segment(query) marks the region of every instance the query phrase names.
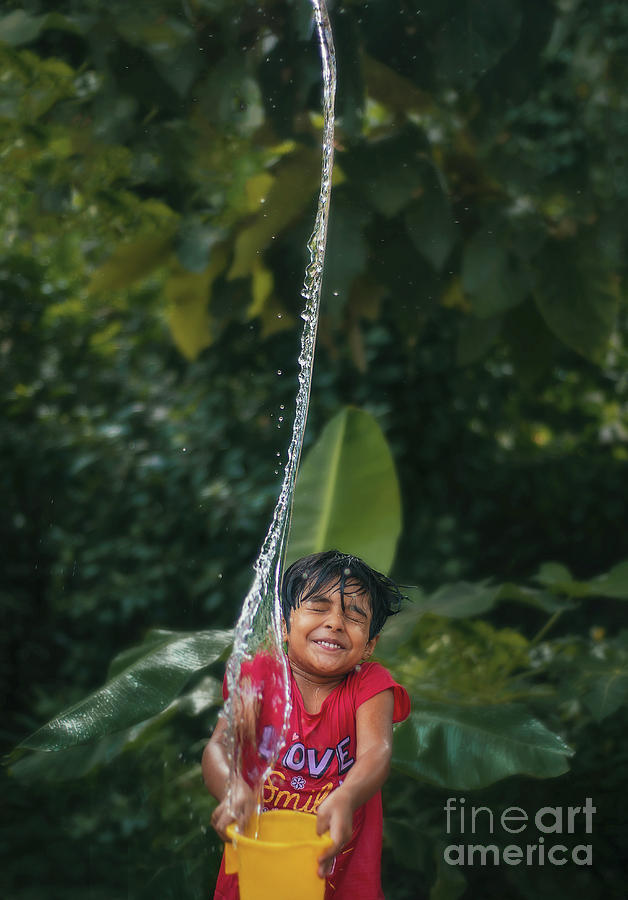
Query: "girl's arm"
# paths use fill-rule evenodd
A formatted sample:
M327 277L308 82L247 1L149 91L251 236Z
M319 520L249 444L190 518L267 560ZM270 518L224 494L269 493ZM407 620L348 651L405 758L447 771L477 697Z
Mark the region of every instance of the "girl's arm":
M208 790L220 803L226 796L230 772L225 741L227 729L226 720L220 715L213 733L203 752L201 765L204 782Z
M211 737L204 750L201 764L204 781L210 793L219 801L212 815L211 824L224 842L231 842L226 833L226 827L235 821L242 830L256 806L255 794L241 776L237 776L229 791L231 775L226 742L227 722L221 715Z
M317 812L317 830L320 835L328 829L334 844L319 859L319 874L322 878L330 871L334 857L351 838L353 831L353 816L356 810L375 794L382 786L388 776L392 754L392 747L394 696L391 688L377 694L359 706L356 715L356 760L343 782L320 806Z

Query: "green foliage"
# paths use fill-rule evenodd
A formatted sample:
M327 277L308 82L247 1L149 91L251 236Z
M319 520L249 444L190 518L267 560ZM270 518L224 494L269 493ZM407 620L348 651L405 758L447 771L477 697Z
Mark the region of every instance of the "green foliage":
M322 318L308 442L335 443L323 427L347 405L378 422L379 460L392 458L403 504L403 530L398 540L397 486L359 517L365 525L383 508L391 524L372 529L364 546L400 579L414 600L388 628L377 649L415 697L415 719L398 735L405 761L387 785L386 891L391 900L418 900L468 896L552 899L579 891L594 900L625 896L615 799L625 791L626 642L621 630L628 580L624 538L626 439L627 116L625 98L628 17L624 3L427 2L416 8L374 0L336 3L331 10L339 57L337 164ZM273 505L292 407L301 282L319 170L320 76L307 2L143 2L10 1L0 19L0 229L0 370L4 575L0 598L8 622L0 655L7 749L103 684L109 659L137 645L119 665L139 667L148 628L208 633L231 626L251 578L250 567ZM212 805L200 785L197 757L215 714L217 682L201 667L165 687L145 722L69 750L23 754L2 786L13 822L3 869L14 900L99 897L205 897L217 869L218 845L205 835ZM468 795L493 806L569 804L594 795L601 815L592 870L452 870L442 859L444 782L501 779ZM565 764L567 744L575 749L568 773L547 781L510 773L547 774ZM357 477L366 458L360 446L346 469ZM511 739L531 722L529 743Z
M531 718L525 709L514 705L482 707L478 705L466 706L422 701L417 704L408 721L399 727L395 737L393 764L403 772L438 786L461 791L481 788L514 774L525 774L540 777L554 777L568 771L566 759L571 753L568 747L537 720Z
M358 555L379 571L388 572L393 562L398 537L401 529L401 509L398 484L392 457L383 435L375 419L364 411L346 408L327 424L319 439L303 462L296 487L289 543L286 560L288 564L301 557L331 547Z
M110 671L110 680L101 688L53 720L22 743L24 747L41 750L60 750L128 728L157 714L176 698L191 676L220 659L231 646L232 635L228 632L196 632L191 635L161 631L149 633L142 647L125 652L113 661Z
M616 323L619 297L615 278L598 258L586 258L594 255L585 243L563 241L557 246L549 245L544 252L543 263L534 293L537 306L550 329L564 342L578 352L595 360L603 358Z

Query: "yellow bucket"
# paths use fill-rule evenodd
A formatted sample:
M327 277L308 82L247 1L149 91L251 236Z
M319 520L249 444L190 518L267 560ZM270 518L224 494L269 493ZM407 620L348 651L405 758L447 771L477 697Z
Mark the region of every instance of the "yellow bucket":
M254 837L257 816L252 817L243 833L239 832L234 824L227 827L227 832L233 843L225 845L225 872L238 874L240 900L296 900L324 900L325 881L317 875L318 858L324 850L333 844L328 832L320 836L316 834L316 815L286 810L273 810L259 815L258 838Z

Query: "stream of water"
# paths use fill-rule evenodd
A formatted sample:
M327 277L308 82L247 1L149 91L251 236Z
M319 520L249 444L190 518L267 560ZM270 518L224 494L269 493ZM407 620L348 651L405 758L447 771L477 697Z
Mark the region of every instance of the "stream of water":
M324 116L320 189L314 228L307 246L310 257L301 294L305 301L299 361L299 371L293 427L281 489L268 531L255 564L253 582L244 602L235 631L233 650L227 668L228 697L224 711L228 724L228 745L233 775L240 772L259 795L264 780L281 748L290 713L289 671L282 647L280 590L283 565L289 534L293 498L307 419L315 351L330 202L334 149L334 112L336 73L334 44L325 0L311 0L321 56ZM236 729L236 721L242 710L243 698L250 710L263 701L261 696L243 697L242 665L261 653L268 654L275 663L276 681L282 688L278 697L278 707L283 715L281 728L265 729L262 741L253 748L243 746L242 729ZM272 688L269 684L243 688L260 692Z

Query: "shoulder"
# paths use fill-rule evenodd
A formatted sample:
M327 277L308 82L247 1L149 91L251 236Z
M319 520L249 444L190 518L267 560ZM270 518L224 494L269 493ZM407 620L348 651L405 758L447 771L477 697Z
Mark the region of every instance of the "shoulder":
M349 677L352 691L354 695L356 708L380 692L391 689L394 696L394 703L393 722L400 722L407 718L410 712L410 699L406 689L395 681L389 671L378 662L367 662L359 666Z

